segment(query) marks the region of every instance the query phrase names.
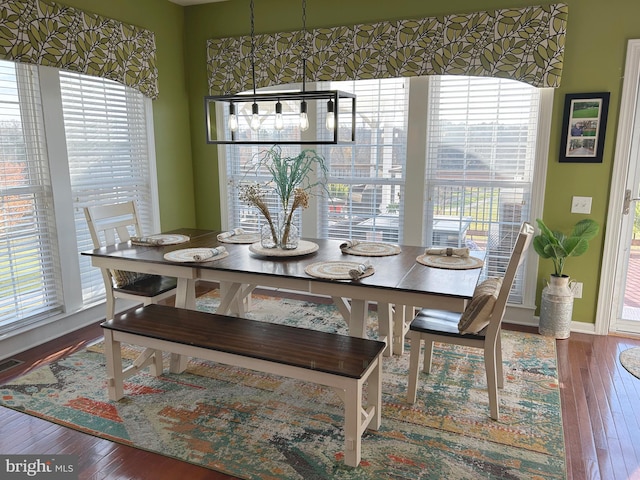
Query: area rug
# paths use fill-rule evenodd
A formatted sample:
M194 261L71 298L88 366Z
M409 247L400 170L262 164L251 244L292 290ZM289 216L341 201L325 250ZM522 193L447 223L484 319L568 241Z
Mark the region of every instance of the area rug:
M343 405L337 394L328 388L275 376L192 359L185 373L178 375L167 373L156 379L145 372L127 379L123 401L109 402L105 386L105 365L101 343L51 364L0 387L0 404L93 435L151 451L247 479L566 479L563 435L554 340L536 335L506 331L503 336L506 382L500 397L501 421L490 420L482 353L470 348L436 345L431 375L421 374L416 404L406 403L406 388L409 356L384 358L382 428L363 434L361 466L352 469L343 464ZM250 316L266 321L276 321L345 334L347 329L335 307L295 300L254 296ZM215 310L218 300L214 294L198 299L198 309ZM370 313L369 333L375 337L376 313ZM126 346L124 356L131 362L138 349Z
M640 378L640 347L633 347L625 350L621 352L619 356L620 362L624 368L637 378Z

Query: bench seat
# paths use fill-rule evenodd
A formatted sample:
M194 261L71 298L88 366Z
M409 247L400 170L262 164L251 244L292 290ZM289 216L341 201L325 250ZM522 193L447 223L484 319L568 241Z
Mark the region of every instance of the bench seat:
M199 358L323 385L334 388L345 402L345 464L356 467L361 460L361 436L366 428L379 429L381 421L381 355L385 348L384 342L323 332L319 331L161 305L151 304L116 316L102 324L105 340L109 399L118 400L124 396L123 380L151 365L151 375L162 374L162 351ZM120 342L147 347L129 368L123 369ZM366 408L362 402L365 383L368 391Z

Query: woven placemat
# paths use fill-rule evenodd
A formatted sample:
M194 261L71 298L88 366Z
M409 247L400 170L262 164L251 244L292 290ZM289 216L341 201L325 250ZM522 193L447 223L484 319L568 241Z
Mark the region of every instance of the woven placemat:
M237 234L233 236L227 237L218 237L218 241L223 243L240 244L252 244L260 241L261 234L257 233L244 233L240 234Z
M147 236L139 237L132 237L131 240L132 245L151 246L163 246L179 244L184 243L190 241L190 237L186 235L178 234L156 234Z
M225 251L214 256L209 256L213 249L211 248L191 248L187 249L182 249L169 252L164 255L164 259L175 262L186 263L198 263L215 261L229 256L229 252ZM199 260L194 259L194 256L199 256L203 259Z
M352 246L346 247L341 247L341 251L346 254L358 256L364 256L375 257L396 255L400 253L401 249L399 246L391 244L378 242L360 242Z
M357 270L361 263L357 262L335 261L325 261L312 264L305 267L305 272L309 275L316 278L335 280L351 280L354 278L350 275L351 270ZM362 273L360 275L358 279L367 277L372 275L376 272L372 266L369 269Z
M317 251L319 247L316 243L304 240L300 240L297 249L263 248L260 242L254 243L249 246L249 250L254 253L264 256L271 257L288 257L306 255Z
M427 255L423 254L416 258L417 262L426 266L445 269L455 269L459 270L480 268L484 264L483 260L472 256L466 257L439 255Z

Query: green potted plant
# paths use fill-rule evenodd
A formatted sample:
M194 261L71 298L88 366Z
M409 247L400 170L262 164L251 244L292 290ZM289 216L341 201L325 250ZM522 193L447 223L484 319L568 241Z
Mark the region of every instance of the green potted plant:
M589 241L599 233L599 225L592 219L583 219L576 223L569 235L565 235L563 232L551 229L540 219L536 219L540 232L533 240L533 247L541 258L553 260L554 273L550 275L550 280L543 290L541 300L539 332L544 335L562 339L569 338L573 304L573 294L569 284L569 276L563 273L566 259L584 254L588 248Z

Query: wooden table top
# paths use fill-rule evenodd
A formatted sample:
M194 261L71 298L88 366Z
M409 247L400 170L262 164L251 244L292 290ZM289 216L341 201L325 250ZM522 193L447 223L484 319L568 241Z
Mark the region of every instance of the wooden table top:
M218 231L191 229L177 229L166 233L178 233L190 236L190 242L160 247L148 246L132 246L129 242L82 253L85 255L124 259L136 262L147 262L207 270L247 273L256 276L275 276L319 282L342 283L355 286L399 290L407 292L426 293L448 296L466 299L471 298L482 269L454 270L435 268L419 264L415 258L424 253L425 247L399 245L402 250L400 254L381 257L368 257L345 254L339 249L344 240L306 238L306 240L316 243L319 247L317 251L307 255L286 257L262 256L251 252L247 244L220 243L217 239ZM375 274L357 281L320 279L310 276L305 271L305 267L313 263L325 261L348 261L361 263L368 262L374 266ZM230 254L225 258L209 262L177 264L164 259L164 254L171 251L189 248L213 248L223 245ZM483 259L485 252L478 251L471 253ZM257 277L255 283L260 284Z

